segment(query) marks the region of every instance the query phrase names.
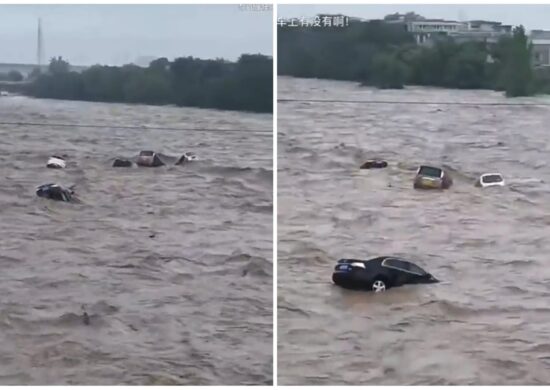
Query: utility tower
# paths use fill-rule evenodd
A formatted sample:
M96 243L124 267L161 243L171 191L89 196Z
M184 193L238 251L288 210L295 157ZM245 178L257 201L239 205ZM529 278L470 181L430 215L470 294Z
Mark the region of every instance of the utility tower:
M37 42L37 65L40 70L42 69L43 46L42 35L42 29L41 20L39 17L38 21Z

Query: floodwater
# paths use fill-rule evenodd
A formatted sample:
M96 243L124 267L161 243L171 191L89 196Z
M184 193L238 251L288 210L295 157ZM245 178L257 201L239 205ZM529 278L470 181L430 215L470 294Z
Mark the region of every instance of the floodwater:
M379 91L348 82L280 78L279 99L306 99L392 101L388 103L359 104L299 102L280 102L278 110L278 384L463 385L550 384L550 167L548 163L550 150L550 108L528 104L549 102L543 98L507 99L493 91L463 91L413 87L403 90ZM414 261L443 282L439 284L406 286L378 294L345 290L331 284L331 273L338 258L368 258L381 255L401 255ZM448 191L413 190L413 178L418 165L424 163L447 166L455 181ZM501 171L508 183L507 187L482 189L473 186L478 174ZM378 170L357 169L368 158L387 158L389 168ZM524 103L528 106L481 106L474 103ZM396 101L473 104L400 104Z
M252 134L251 130L271 130L273 116L202 109L44 100L16 96L0 98L0 122L53 123L74 123L113 126L143 126L143 129L89 128L51 126L0 125L1 216L0 221L0 297L0 384L162 385L272 384L272 135ZM148 148L174 157L186 152L196 152L198 160L188 165L153 168L110 168L113 157L131 157ZM36 186L52 182L75 186L82 204L61 203L35 197ZM50 154L67 154L68 166L63 171L44 168ZM145 127L241 129L239 133L153 130ZM89 316L89 325L84 322L84 311Z

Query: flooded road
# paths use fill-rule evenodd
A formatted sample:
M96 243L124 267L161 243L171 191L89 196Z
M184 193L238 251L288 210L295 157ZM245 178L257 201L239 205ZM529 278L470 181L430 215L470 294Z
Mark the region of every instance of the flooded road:
M524 103L528 106L442 104L362 104L295 102L279 102L278 197L278 384L389 385L463 385L550 384L550 239L550 137L548 130L550 107L529 106L533 103L548 103L542 98L507 99L492 91L463 91L412 87L398 91L379 91L348 82L279 78L279 99L305 99L472 103ZM381 255L401 255L414 261L443 282L439 284L401 287L379 294L347 291L332 285L331 274L337 258L367 258ZM424 163L447 166L454 178L454 186L445 192L413 190L413 178L418 165ZM506 188L475 189L476 176L486 172L501 172L508 184ZM368 158L385 158L390 167L376 171L357 169Z
M178 384L187 385L272 384L272 136L253 134L252 130L271 130L273 116L201 109L43 100L15 96L0 98L0 122L75 123L111 126L141 126L145 129L88 128L47 126L0 125L0 170L1 174L0 263L2 269L0 287L0 385L65 385L119 385ZM195 152L199 160L187 165L152 168L110 168L114 157L131 157L146 149L178 157L184 152ZM75 186L82 204L54 202L34 196L37 185L53 182ZM239 133L162 131L145 127L239 129ZM50 154L66 154L68 163L65 171L44 168ZM87 326L83 320L84 311L90 318Z

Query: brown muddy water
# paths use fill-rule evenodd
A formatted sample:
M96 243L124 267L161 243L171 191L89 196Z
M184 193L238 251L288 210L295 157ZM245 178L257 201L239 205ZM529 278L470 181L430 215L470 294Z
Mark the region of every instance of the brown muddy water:
M448 384L550 384L550 168L548 161L550 154L550 107L520 106L369 104L282 102L278 104L278 370L279 384L391 385ZM280 78L279 99L308 99L504 103L548 103L544 98L506 99L496 92L414 88L397 91L379 91L348 82ZM381 255L401 255L414 261L444 282L432 285L405 286L379 294L347 291L331 284L332 267L339 258L367 258ZM418 165L424 163L448 166L454 178L454 186L446 192L413 190L413 178ZM478 175L485 172L501 172L508 184L505 188L478 189L473 184ZM380 170L358 170L364 160L377 157L387 159L390 167Z
M0 309L0 384L81 384L85 385L152 384L271 384L272 376L272 136L252 134L251 130L271 130L273 116L201 109L43 100L15 97L0 97L0 122L34 122L157 127L241 129L241 133L74 128L0 125L1 216L0 221L1 304ZM199 159L190 165L153 168L111 168L112 157L132 157L143 149L151 149L172 156L194 151ZM75 186L82 204L61 203L35 197L36 186L53 182ZM64 171L44 168L50 154L67 154L68 165ZM84 324L83 311L89 315L89 325Z

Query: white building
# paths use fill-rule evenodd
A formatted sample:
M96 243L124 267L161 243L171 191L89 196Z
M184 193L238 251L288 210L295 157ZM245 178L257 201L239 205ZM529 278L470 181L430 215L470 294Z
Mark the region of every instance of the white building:
M465 23L454 21L448 21L440 19L426 19L420 20L406 22L407 30L413 34L418 44L429 44L432 40L438 36L446 35L447 36L459 33L467 28Z
M512 26L507 25L503 25L499 22L477 20L461 22L457 21L449 21L441 19L427 19L417 14L411 12L406 14L390 14L383 19L387 23L400 23L405 25L406 30L413 34L418 44L426 45L430 45L439 37L446 36L451 37L457 41L461 42L470 41L477 41L495 43L503 36L511 34Z
M458 34L453 34L453 38L459 42L472 41L477 41L491 43L496 43L501 37L511 35L512 33L512 25L504 25L500 22L475 20L466 22L467 28Z
M532 44L533 58L533 65L537 67L541 67L550 66L550 31L540 30L532 30L529 37L530 43Z

